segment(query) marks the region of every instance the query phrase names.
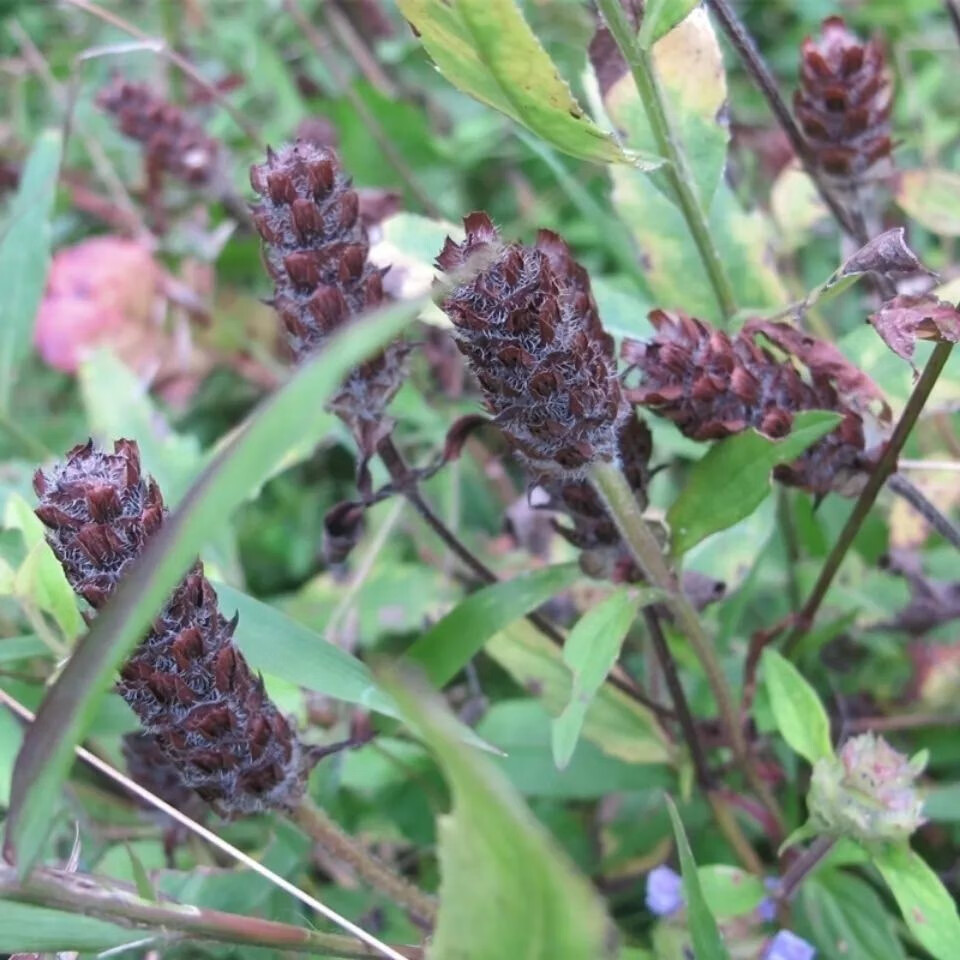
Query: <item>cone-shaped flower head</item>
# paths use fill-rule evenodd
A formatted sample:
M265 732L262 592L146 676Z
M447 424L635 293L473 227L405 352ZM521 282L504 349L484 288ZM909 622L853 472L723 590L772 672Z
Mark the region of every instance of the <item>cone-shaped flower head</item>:
M97 105L115 118L118 128L124 135L141 143L149 167L195 187L207 185L217 172L220 153L219 143L207 135L198 123L184 114L181 109L160 97L146 84L128 82L118 76L112 83L100 91L97 97Z
M227 621L219 612L216 595L198 562L175 590L148 633L121 670L120 692L187 785L223 814L249 813L268 808L293 806L303 792L306 774L305 754L289 724L266 694L261 679L253 674L232 640L237 620ZM153 480L143 476L136 443L120 440L110 455L89 442L73 449L52 471L36 473L33 485L40 500L36 513L48 529L47 539L74 589L95 608L101 607L164 518L162 496Z
M794 107L797 118L821 168L828 174L858 179L876 162L892 152L889 120L892 104L892 82L882 49L875 40L864 44L846 26L841 17L830 17L823 22L820 36L815 40L808 38L803 43L800 73L800 87L795 94Z
M916 780L926 763L922 755L911 759L893 749L886 741L871 732L849 739L835 757L819 759L815 764L807 801L811 824L818 832L834 836L847 836L863 841L901 840L907 838L924 823L922 799L916 787Z
M330 336L353 317L383 304L382 271L369 261L369 240L359 215L359 198L333 149L302 141L268 153L266 162L250 168L251 186L260 197L251 214L262 240L264 261L276 288L272 303L283 323L292 354L299 363L323 348ZM402 383L407 346L398 342L350 373L331 406L352 429L365 453L371 453L377 441L388 433L392 425L383 412Z
M436 263L446 273L454 273L480 252L493 259L475 278L454 288L441 305L456 329L457 341L484 391L487 404L507 438L534 473L547 477L578 477L593 461L618 459L618 436L627 413L617 376L612 339L602 329L586 271L573 260L567 246L555 233L540 231L535 246L503 245L488 215L476 212L465 219L466 239L460 244L448 239Z
M625 392L629 400L673 421L685 436L698 441L724 438L752 427L774 440L790 433L795 413L806 410L838 411L844 417L835 429L812 446L795 462L777 467L774 475L782 482L820 494L831 491L855 493L878 453L867 446L863 415L838 392L838 375L855 375L858 371L841 369L837 360L817 365L815 347L830 347L805 336L805 355L779 359L754 341L755 332L778 338L777 343L788 352L796 332L783 325L765 324L756 328L747 327L733 337L681 312L654 311L649 315L657 335L648 342L625 340L622 349L623 358L640 374L639 384ZM796 364L807 367L809 376L805 378Z

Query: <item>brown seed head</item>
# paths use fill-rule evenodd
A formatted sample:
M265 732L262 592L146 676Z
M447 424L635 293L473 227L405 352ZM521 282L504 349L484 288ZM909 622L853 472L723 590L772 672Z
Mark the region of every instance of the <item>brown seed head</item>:
M294 805L304 790L307 765L301 745L287 722L267 696L260 678L254 675L232 641L237 620L227 621L219 611L216 595L198 562L175 590L148 633L121 670L119 690L187 786L225 815ZM70 451L64 461L47 473L38 472L33 483L40 501L35 513L48 528L48 540L75 591L98 609L108 600L130 562L137 557L164 519L163 501L155 482L142 474L137 444L121 439L109 455L89 442Z
M875 40L864 44L846 26L841 17L830 17L823 22L820 36L815 40L808 38L803 42L800 75L800 87L795 94L794 107L797 118L823 171L836 176L858 179L876 162L891 153L890 116L892 105L892 81L881 46Z
M166 101L145 84L128 82L118 77L98 93L96 104L115 118L119 130L126 136L142 143L147 162L157 170L192 186L204 186L211 182L217 171L220 155L220 147L217 141L207 135L201 126L189 117L178 107Z
M448 274L464 266L473 255L483 252L494 260L473 279L454 288L441 305L456 328L458 345L483 388L487 404L513 447L533 471L547 477L577 478L592 461L617 459L619 432L626 415L617 375L612 339L603 331L585 270L572 259L568 247L555 233L540 231L535 246L503 245L488 215L476 212L465 218L466 240L460 245L448 238L436 264Z

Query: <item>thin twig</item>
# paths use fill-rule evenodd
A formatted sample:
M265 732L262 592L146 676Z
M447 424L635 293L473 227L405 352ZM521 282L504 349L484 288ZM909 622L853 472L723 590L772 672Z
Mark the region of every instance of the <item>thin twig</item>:
M729 318L738 311L733 289L712 237L704 210L696 191L694 181L684 149L671 123L665 100L650 53L641 47L625 13L621 0L597 0L597 5L632 74L654 137L658 153L668 161L663 171L697 249L723 316Z
M709 767L699 732L680 679L675 660L670 650L656 610L647 606L642 613L674 707L693 765L698 785L709 800L718 826L728 840L745 867L758 875L763 875L763 866L722 795L716 788L715 779Z
M378 951L380 955L396 960L408 959L312 896L301 890L285 878L276 873L161 799L86 749L76 746L75 753L82 761L148 804L181 824L193 833L306 905L358 939ZM5 691L0 688L0 702L25 721L32 723L36 716Z
M687 638L702 665L717 704L722 724L737 763L750 785L781 829L783 821L777 802L768 786L758 774L745 737L739 714L721 664L696 612L677 584L663 557L660 545L648 527L639 509L631 489L617 466L599 460L589 468L588 477L602 499L629 549L648 582L664 591L666 605L679 629Z
M960 529L929 500L920 489L900 473L894 473L887 482L887 487L906 501L945 539L960 551Z
M844 734L856 734L870 731L877 732L891 732L941 726L955 728L960 726L960 714L906 714L897 716L877 716L856 718L843 721Z
M945 0L945 6L958 40L960 40L960 2L957 0Z
M442 220L443 213L406 163L383 127L354 88L333 56L325 56L324 62L344 96L346 97L358 118L411 194L430 217ZM328 44L326 39L301 11L296 0L283 0L283 7L319 55L323 55ZM325 7L321 4L320 13L322 18L325 14Z
M396 98L398 94L396 86L370 51L363 39L340 9L326 0L321 0L324 14L331 31L341 45L349 54L366 80L373 87L389 98Z
M67 4L92 15L121 31L142 41L156 44L156 51L207 92L210 97L223 109L227 112L252 143L262 150L265 146L259 133L213 84L186 59L167 45L165 40L152 37L114 12L107 10L90 0L62 0Z
M953 344L941 342L936 345L877 464L867 481L848 519L824 565L813 589L784 644L784 653L789 656L812 625L823 601L847 553L883 486L895 469L898 454L903 447L950 355Z
M813 841L793 862L784 875L774 893L775 899L784 904L789 901L796 892L803 881L832 849L836 841L833 837L820 836Z
M0 898L103 919L131 929L131 934L149 934L152 944L184 939L230 943L324 957L336 956L349 960L365 960L381 956L381 952L359 944L352 938L245 915L241 915L163 900L158 901L142 899L135 891L110 879L58 870L36 869L22 882L17 878L15 868L0 863ZM409 960L421 960L424 951L417 947L397 947L396 954Z

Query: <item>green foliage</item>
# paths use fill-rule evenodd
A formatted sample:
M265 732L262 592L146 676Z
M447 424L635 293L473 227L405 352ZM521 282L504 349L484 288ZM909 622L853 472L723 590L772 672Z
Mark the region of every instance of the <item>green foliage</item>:
M665 797L672 823L682 871L684 898L688 915L688 923L696 960L729 960L729 955L718 928L716 920L702 888L700 876L680 817L672 798Z
M794 751L813 765L819 759L833 757L829 718L815 690L795 667L774 649L768 647L763 653L761 666L770 704L779 732Z
M131 930L100 919L2 899L0 903L0 941L5 949L17 952L30 951L101 951L131 943L137 938Z
M559 149L579 158L607 163L628 163L646 171L659 165L659 159L634 151L626 152L590 120L524 20L514 0L456 0L452 4L438 0L399 0L399 7L421 37L422 42L444 76L457 87L497 109Z
M388 685L405 717L436 755L453 794L452 810L440 820L441 908L437 929L429 951L430 960L482 960L495 956L551 958L555 960L613 957L609 925L602 904L585 879L579 876L500 773L478 755L465 753L458 744L450 716L432 695L394 680Z
M836 413L809 411L797 415L791 433L781 440L773 440L752 429L716 443L694 468L680 494L666 516L671 529L671 547L675 557L681 556L710 534L728 528L753 513L771 491L770 473L775 465L792 462L810 446L837 426L840 418Z
M710 911L718 921L747 914L756 909L767 896L767 891L761 878L750 874L741 869L726 865L719 864L697 867L697 875L703 898Z
M24 169L17 194L10 206L0 239L0 287L4 292L0 305L0 409L8 412L19 365L27 353L33 321L40 303L49 265L51 236L51 217L61 159L62 139L60 133L52 130L38 135Z

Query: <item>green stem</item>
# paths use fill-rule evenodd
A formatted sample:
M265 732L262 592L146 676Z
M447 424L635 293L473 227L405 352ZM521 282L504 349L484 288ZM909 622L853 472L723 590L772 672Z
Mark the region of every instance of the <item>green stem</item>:
M622 0L597 0L597 5L633 76L649 122L659 154L668 161L663 170L675 199L697 248L723 316L729 319L737 310L734 292L712 238L704 211L696 192L693 176L681 142L672 127L664 95L659 83L651 54L641 47L623 8Z
M291 814L291 819L314 841L335 858L349 865L361 879L409 912L416 920L431 927L435 924L437 913L436 901L375 857L355 838L349 835L324 812L309 799L305 799Z
M361 960L383 956L382 952L346 936L319 932L308 928L165 901L154 901L141 898L133 891L102 878L54 870L38 869L22 882L17 878L15 868L0 864L0 898L107 920L156 938L159 943L181 941L185 938L272 948L279 951L319 956ZM418 960L424 955L419 947L392 949L399 955Z
M753 764L736 705L719 660L694 608L680 589L664 558L660 545L645 522L631 488L616 465L598 461L590 467L588 477L603 500L623 539L648 582L664 591L665 603L677 627L690 642L705 672L716 702L723 726L737 762L757 796L761 799L781 830L783 821L778 805L767 785L759 776Z
M870 475L851 513L821 571L813 590L796 619L795 625L784 642L784 654L789 656L812 625L823 601L848 551L873 505L881 488L895 470L898 457L951 353L953 343L940 342L936 345L876 466Z

